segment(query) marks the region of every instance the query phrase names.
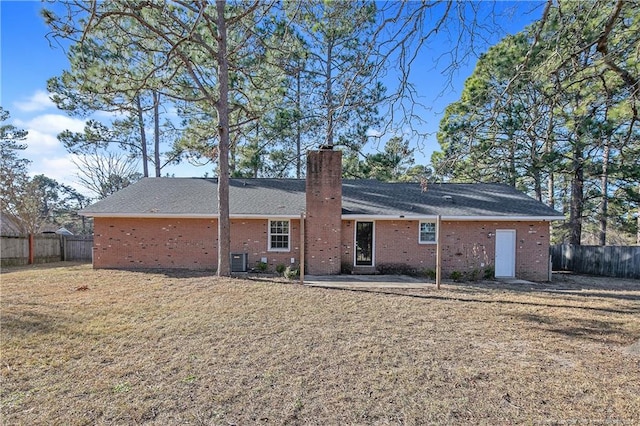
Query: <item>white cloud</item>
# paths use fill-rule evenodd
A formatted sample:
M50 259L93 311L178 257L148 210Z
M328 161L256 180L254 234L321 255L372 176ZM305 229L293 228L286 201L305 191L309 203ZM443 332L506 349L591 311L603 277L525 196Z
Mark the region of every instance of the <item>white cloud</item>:
M111 121L121 119L125 119L128 115L125 111L95 111L92 115L94 118L105 121Z
M383 136L383 133L380 131L376 129L370 128L368 128L366 132L366 136L371 137L379 137Z
M25 141L27 145L27 149L26 152L30 154L39 154L49 152L61 148L60 143L55 135L47 134L35 129L28 129L28 134Z
M28 130L36 130L44 133L56 135L67 129L76 132L82 132L86 121L59 114L43 114L26 121L20 120L15 120L15 125Z
M42 174L59 182L70 186L82 193L86 195L88 191L80 185L79 186L77 176L78 170L73 161L76 156L69 154L63 156L53 157L42 157L36 158L30 166L30 173L32 176Z
M27 130L28 134L25 141L28 147L26 152L32 156L37 155L50 154L51 152L65 150L57 139L57 135L66 129L77 132L83 131L85 122L82 120L68 117L64 115L56 114L43 114L26 121L17 119L13 123L16 127Z
M76 167L73 163L71 155L66 155L62 157L42 158L39 162L39 170L37 172L57 180L68 182L74 179L76 172Z
M24 112L31 112L42 111L51 108L55 107L54 103L50 99L48 93L40 90L34 93L31 97L24 101L18 101L14 103L17 109Z

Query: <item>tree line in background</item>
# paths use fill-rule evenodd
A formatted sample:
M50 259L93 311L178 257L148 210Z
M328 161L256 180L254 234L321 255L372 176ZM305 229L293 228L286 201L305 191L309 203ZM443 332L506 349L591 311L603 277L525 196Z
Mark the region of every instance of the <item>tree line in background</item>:
M472 76L467 79L460 99L447 108L437 137L442 150L432 155L432 164L438 178L454 181L500 181L516 187L566 214L566 223L554 227L554 240L572 244L640 244L640 133L638 112L640 96L640 10L635 2L609 1L548 3L542 18L521 32L507 37L489 49L479 60Z
M28 173L29 160L22 158L21 153L27 146L22 142L26 138L27 132L5 122L9 119L9 112L0 107L0 204L2 208L2 231L12 234L31 234L47 231L54 232L63 226L73 233L88 233L91 229L90 223L77 216L76 212L89 204L90 199L69 186L62 184L41 174L31 177Z
M640 151L637 124L639 28L637 8L629 1L546 2L541 19L520 33L503 39L482 55L459 100L448 107L437 137L442 149L433 155L431 165L414 164L414 151L427 136L417 130L421 118L413 112L418 96L410 80L418 53L443 32L456 41L451 47L450 68L478 49L478 40L497 30L496 18L475 3L296 1L207 2L132 2L116 0L109 2L70 1L42 12L55 37L68 45L69 69L47 82L53 102L72 116L88 118L83 133L64 132L58 137L77 160L80 182L100 199L144 176L161 176L166 166L183 161L214 164L219 180L221 252L228 249L228 177L303 177L305 151L316 146L335 146L344 151L344 175L348 178L374 178L382 180L498 181L513 185L555 208L569 213L566 226L554 226L555 239L581 244L583 235L597 235L600 244L629 241L638 228ZM396 73L397 86L385 87L381 82L391 72ZM380 150L371 152L371 139L386 141ZM95 112L107 112L113 118L100 123ZM219 273L226 274L229 265L219 265Z

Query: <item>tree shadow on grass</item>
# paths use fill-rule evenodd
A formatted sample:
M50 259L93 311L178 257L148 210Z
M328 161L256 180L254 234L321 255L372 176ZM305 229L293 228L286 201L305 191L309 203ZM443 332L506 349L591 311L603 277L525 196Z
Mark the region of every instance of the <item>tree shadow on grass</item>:
M125 271L135 273L154 275L162 275L167 278L174 279L209 278L213 281L219 279L242 280L267 283L290 284L294 284L300 282L297 280L290 280L283 277L282 274L270 273L232 273L230 277L217 277L215 269L194 269L180 268L164 269L160 268L152 269L139 269L132 268L128 269L115 269L113 270Z
M28 265L7 266L0 268L0 272L2 275L14 273L27 270L42 270L63 268L84 267L91 267L91 262L69 261L58 261L60 262L39 263Z
M627 344L638 339L637 333L626 331L620 327L620 321L607 321L589 318L561 317L561 318L545 315L527 313L525 314L516 314L515 317L532 324L531 328L543 331L562 335L567 337L584 339L600 343L615 344Z
M59 332L65 328L61 323L60 319L55 316L48 313L44 313L31 311L25 311L15 312L11 310L4 309L1 316L2 330L3 337L20 337L28 335L41 334L47 334L55 332Z
M491 299L478 299L472 298L473 294L468 297L448 296L429 293L418 294L409 292L400 292L378 288L363 288L323 287L328 289L335 290L370 293L401 297L407 297L420 299L484 304L493 305L498 304L538 308L563 309L576 312L591 312L595 315L602 314L621 314L630 317L622 318L618 317L618 321L613 320L609 321L599 319L575 317L564 313L560 316L544 315L533 313L514 313L510 314L531 325L529 327L540 331L607 344L625 345L638 339L638 334L621 328L621 322L629 318L637 318L640 313L640 304L620 309L615 308L546 303L531 301L520 301L495 298Z
M133 268L109 268L107 269L98 269L102 271L122 271L147 275L162 275L167 278L176 279L203 278L217 278L216 271L213 269L199 269L177 268L155 268L151 269Z
M314 288L319 288L344 291L372 293L401 297L408 297L420 299L485 304L498 304L555 308L573 309L580 310L602 312L621 314L640 314L640 304L626 309L621 309L598 307L548 303L529 301L524 301L501 299L494 298L490 299L478 299L464 296L464 292L460 292L461 296L455 296L437 295L432 292L428 293L419 293L410 290L402 291L396 291L388 289L371 287L367 288L362 287L356 288L328 286L314 285Z
M486 281L455 283L448 283L450 286L459 288L463 292L468 290L486 292L500 291L520 293L525 293L556 294L560 296L571 296L591 298L606 298L633 301L640 301L640 283L636 286L629 280L622 280L614 281L604 278L585 277L585 282L580 282L580 276L575 276L569 281L565 281L545 283L537 283L533 282L521 283L513 283L498 281Z
M261 283L276 284L299 284L299 280L290 280L285 278L280 275L268 276L264 276L254 275L252 276L246 276L241 278L249 281Z

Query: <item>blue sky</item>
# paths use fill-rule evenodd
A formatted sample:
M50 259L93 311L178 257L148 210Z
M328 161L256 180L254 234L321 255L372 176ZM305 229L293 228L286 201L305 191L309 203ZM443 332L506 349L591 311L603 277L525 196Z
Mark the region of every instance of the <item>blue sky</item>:
M48 29L40 15L42 4L37 1L10 1L0 0L0 53L0 104L11 113L10 123L29 132L25 157L31 160L30 173L42 174L85 191L77 185L76 169L71 156L57 140L56 135L64 130L81 131L85 120L70 117L56 108L48 98L46 87L47 79L60 74L67 66L67 60L63 49L45 38ZM473 62L453 73L453 86L443 90L449 79L442 74L442 64L434 68L434 59L447 50L446 40L440 43L436 42L424 50L418 60L420 64L412 79L429 108L419 112L427 123L424 127L426 132L433 133L437 130L439 120L446 105L457 100L465 80L473 70ZM540 17L542 10L540 2L497 2L496 7L501 10L516 8L515 14L503 19L502 25L508 33L515 33L534 20ZM207 173L212 174L212 166L198 167L182 165L166 171L177 176L201 176ZM419 148L416 158L419 163L428 164L431 153L439 147L433 134ZM501 34L493 34L489 40L493 44L500 39Z

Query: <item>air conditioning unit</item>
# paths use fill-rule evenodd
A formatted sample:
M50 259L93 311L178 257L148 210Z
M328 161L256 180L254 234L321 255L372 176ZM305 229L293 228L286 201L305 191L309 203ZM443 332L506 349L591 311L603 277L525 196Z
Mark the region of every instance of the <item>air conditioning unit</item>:
M248 258L248 253L231 253L231 272L247 272Z

